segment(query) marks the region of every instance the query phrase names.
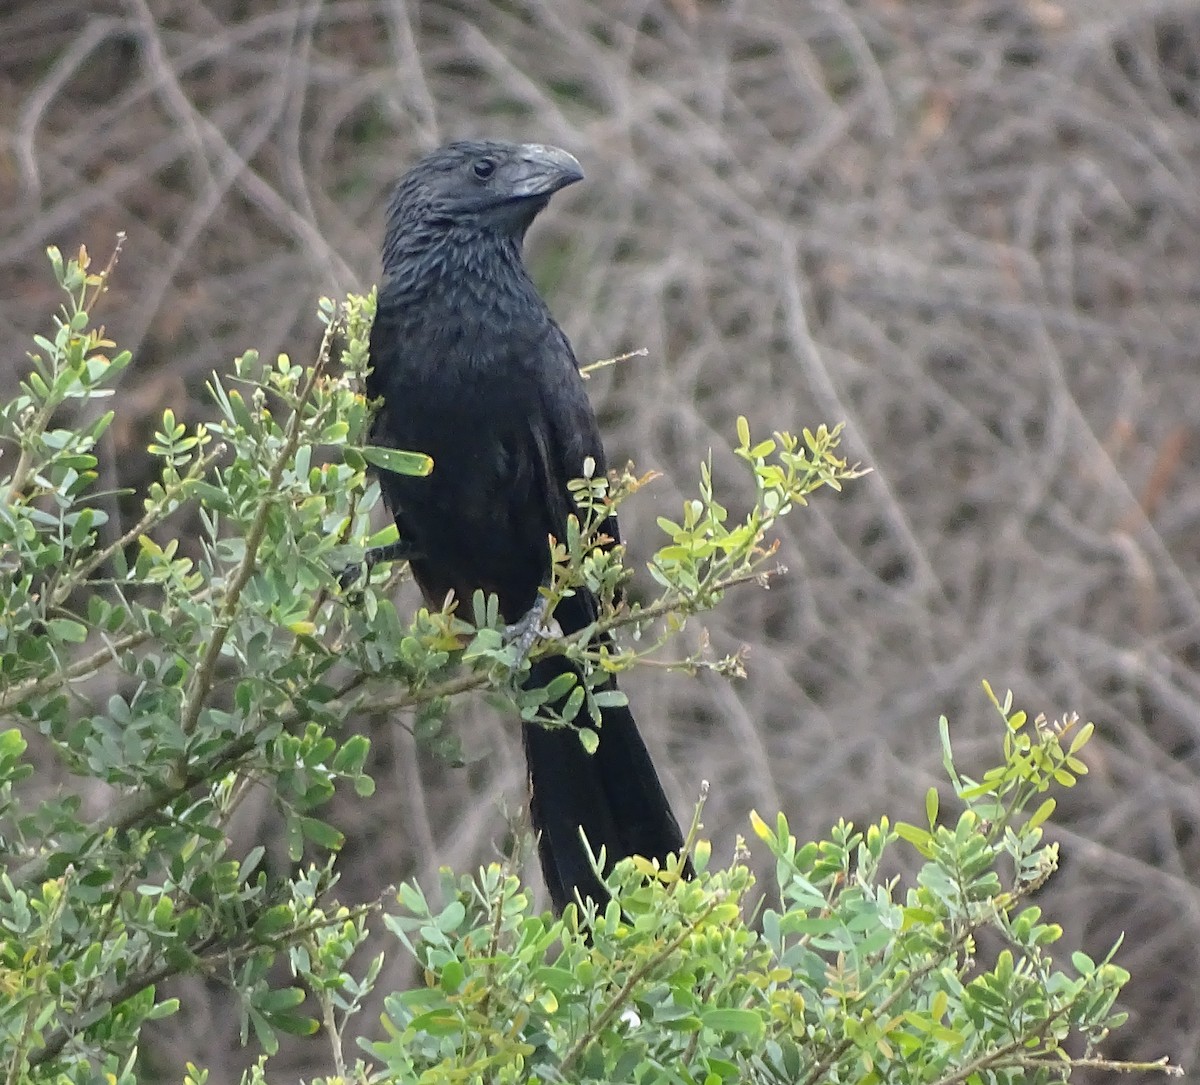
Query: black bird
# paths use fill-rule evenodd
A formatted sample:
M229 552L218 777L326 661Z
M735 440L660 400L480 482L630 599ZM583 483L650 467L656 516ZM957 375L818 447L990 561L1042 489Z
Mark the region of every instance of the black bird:
M555 192L583 178L578 160L554 146L461 140L424 156L398 183L388 207L377 312L370 340L369 397L382 400L371 431L375 444L430 454L435 469L423 479L380 471L381 488L402 540L387 556L406 556L428 605L440 608L449 592L467 601L477 589L496 594L504 621L515 625L527 619L550 575L549 535L562 539L575 506L567 482L582 475L586 457L605 470L603 446L572 349L522 263L525 231ZM574 730L524 723L523 736L541 864L554 906L559 912L578 895L603 905L608 896L591 867L579 831L598 855L603 846L608 865L632 854L663 860L683 847L680 830L629 707L604 707L597 751L588 755ZM598 601L583 589L559 601L554 616L567 636L595 620ZM561 656L535 660L525 686L539 689L573 666ZM603 532L618 542L616 518L609 519ZM585 708L576 723L592 726Z

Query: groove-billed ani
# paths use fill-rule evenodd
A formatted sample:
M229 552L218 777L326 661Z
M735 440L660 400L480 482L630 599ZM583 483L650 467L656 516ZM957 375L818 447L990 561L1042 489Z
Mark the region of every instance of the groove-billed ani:
M529 613L550 573L549 536L564 539L567 518L575 509L567 483L582 474L588 456L602 472L606 463L597 426L571 346L535 288L522 260L523 234L556 191L583 178L579 164L569 153L549 146L465 140L426 155L398 184L388 208L377 313L370 340L369 397L382 400L371 434L377 444L429 453L435 465L430 476L418 479L380 471L381 486L418 584L430 606L440 608L448 592L468 601L476 589L497 595L503 620L516 624ZM552 900L559 912L578 894L602 904L607 898L580 839L581 827L593 851L605 848L608 865L632 853L661 860L682 847L682 836L628 707L604 707L597 751L589 756L573 729L524 724L523 735L540 860ZM566 635L589 625L596 617L596 600L584 589L559 601L554 615ZM539 689L572 666L560 656L535 660L526 687ZM611 517L603 531L617 541L617 522ZM585 708L576 722L591 725Z

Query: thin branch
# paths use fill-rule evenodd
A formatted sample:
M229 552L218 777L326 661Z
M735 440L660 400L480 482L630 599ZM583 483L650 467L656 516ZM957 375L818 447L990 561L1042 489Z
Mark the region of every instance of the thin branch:
M306 935L381 911L383 897L350 909L343 915L332 919L322 913L319 919L298 924L260 941L244 940L236 944L227 943L220 931L213 931L196 946L190 948L190 968L199 970L210 961L231 956L238 959L265 947L279 953ZM41 1065L57 1057L72 1038L100 1017L110 1007L118 1005L144 990L173 976L185 974L191 969L175 964L162 963L127 976L117 988L104 994L102 1002L84 1012L71 1024L58 1027L50 1032L41 1048L28 1059L31 1067Z
M48 693L75 680L92 675L108 662L116 662L120 653L137 647L153 636L148 630L138 630L110 643L88 656L78 660L51 674L9 687L0 693L0 713L6 713L22 702Z
M686 924L683 931L632 972L621 988L613 997L591 1025L574 1043L558 1066L558 1073L564 1078L598 1035L615 1019L637 985L664 963L698 930L700 925L719 905L720 901L714 899L696 919Z
M184 703L181 718L181 728L185 736L191 736L208 696L222 648L233 624L241 594L253 574L258 554L284 472L293 461L304 429L303 408L310 398L329 359L334 327L331 323L326 331L318 357L294 406L285 441L272 465L265 488L266 493L246 534L242 559L231 580L207 645L195 670Z

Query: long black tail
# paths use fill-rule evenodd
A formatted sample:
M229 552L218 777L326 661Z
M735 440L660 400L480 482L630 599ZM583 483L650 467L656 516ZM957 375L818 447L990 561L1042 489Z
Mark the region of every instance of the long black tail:
M619 860L635 854L664 861L667 855L681 852L683 838L646 747L628 707L604 707L597 751L589 755L571 728L550 729L534 723L524 724L523 737L531 788L532 823L538 835L539 858L554 907L559 912L578 895L603 906L609 896L594 871L581 837L581 828L593 853L605 852L606 870ZM560 656L536 660L527 681L528 688L541 688L573 666ZM585 708L576 721L581 725L592 725Z

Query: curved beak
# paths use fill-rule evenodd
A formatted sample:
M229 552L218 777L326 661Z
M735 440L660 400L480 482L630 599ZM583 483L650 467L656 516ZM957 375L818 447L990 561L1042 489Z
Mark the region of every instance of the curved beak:
M510 168L511 195L520 198L551 195L559 190L583 179L584 175L581 165L575 157L566 151L554 146L538 144L525 144L520 146L518 153Z

